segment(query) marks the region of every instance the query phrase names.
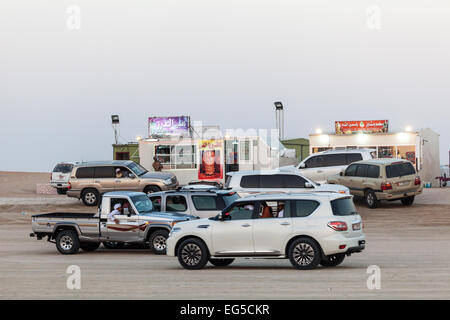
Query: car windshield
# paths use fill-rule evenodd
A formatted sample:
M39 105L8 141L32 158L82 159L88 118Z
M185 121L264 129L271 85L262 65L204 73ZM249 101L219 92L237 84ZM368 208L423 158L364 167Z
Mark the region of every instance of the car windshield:
M138 196L134 196L130 197L139 214L142 215L148 214L154 211L154 207L153 207L152 203L146 195L136 195Z
M138 176L144 175L144 174L148 172L145 168L138 164L134 162L130 164L129 163L128 168L131 170Z
M73 164L60 164L56 165L53 171L54 172L69 173L71 172L73 168Z
M350 215L357 214L357 212L353 202L351 198L342 198L331 201L331 205L333 213L333 215L338 216L345 216Z
M227 207L235 201L235 200L240 198L240 196L235 192L232 192L228 193L222 194L222 197L225 203L225 207Z

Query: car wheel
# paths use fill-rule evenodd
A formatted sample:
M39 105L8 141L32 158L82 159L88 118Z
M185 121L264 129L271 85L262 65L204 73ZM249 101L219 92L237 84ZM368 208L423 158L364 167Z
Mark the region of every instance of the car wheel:
M317 267L320 262L321 256L321 252L320 248L317 243L313 240L308 238L299 238L292 243L289 248L288 255L291 262L294 267L301 270L313 269Z
M143 191L144 193L149 194L156 192L157 192L161 191L159 187L155 186L146 186Z
M65 254L74 254L78 252L80 247L80 244L78 236L76 232L72 230L62 230L62 231L58 233L55 240L57 249L60 253Z
M415 198L414 196L411 196L403 198L402 197L401 201L404 206L409 206L413 204Z
M373 190L367 190L365 193L365 201L368 207L372 209L377 207L379 202L379 201L376 196Z
M178 249L177 256L180 263L185 269L194 270L203 268L207 264L210 255L206 246L201 240L195 238L191 238L182 242Z
M320 263L321 265L327 267L332 267L336 266L340 264L344 261L345 257L345 254L343 253L339 253L341 254L337 254L326 256Z
M82 192L82 199L83 203L87 206L94 206L98 205L99 197L99 193L97 190L93 189L87 189Z
M231 258L229 259L209 259L209 262L215 266L222 267L224 267L229 265L236 259L231 259Z
M65 195L67 193L67 189L65 188L57 188L57 193L60 195Z
M90 252L95 251L100 245L100 243L92 242L88 242L86 243L82 243L81 242L80 247L83 251Z
M108 249L119 249L123 247L124 245L124 243L122 242L108 241L104 241L106 242L102 242L103 246Z
M156 254L165 254L166 252L166 241L170 233L166 230L156 230L150 235L149 240L149 247L152 252Z

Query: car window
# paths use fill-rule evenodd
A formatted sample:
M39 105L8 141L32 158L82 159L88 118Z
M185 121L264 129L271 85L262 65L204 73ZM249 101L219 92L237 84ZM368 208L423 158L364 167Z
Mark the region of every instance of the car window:
M378 178L380 174L380 170L379 166L373 165L368 165L367 176L367 177L372 178Z
M345 176L355 176L356 174L357 165L353 164L354 165L350 165L345 171Z
M388 178L404 176L408 175L412 175L416 173L414 168L412 164L408 162L404 162L402 163L398 163L386 166L386 177Z
M241 203L237 204L228 210L225 214L228 218L225 219L234 220L240 220L251 219L253 218L253 214L256 207L256 204L253 202L248 202L244 203Z
M114 167L110 166L103 166L101 167L95 167L95 171L94 176L96 178L114 178L115 176Z
M73 164L57 164L54 169L53 172L69 173L71 172L73 168Z
M338 216L345 216L355 214L357 214L357 212L353 202L351 198L341 198L339 199L333 200L332 199L331 204L333 215Z
M326 166L338 166L347 165L347 161L346 156L345 154L331 154L325 156L326 161L325 159Z
M246 176L242 176L241 180L240 185L242 188L259 188L259 175L248 175Z
M152 203L154 210L155 211L159 212L161 211L161 207L162 197L160 196L152 196L154 197L149 197L149 198Z
M260 178L260 188L283 188L283 176L281 175L261 175Z
M166 211L173 212L182 212L187 210L187 202L185 197L183 196L175 195L177 196L167 196L166 199Z
M312 200L298 200L294 201L294 207L292 217L305 217L311 215L316 209L319 206L319 202Z
M303 178L299 176L295 175L282 175L283 179L283 186L286 188L304 188L307 181Z
M276 200L272 201L263 201L259 209L259 213L258 218L262 219L271 218L287 218L291 217L291 205L290 201L282 200Z
M306 168L311 168L322 167L326 166L325 157L323 156L315 156L310 158L305 162L305 164Z
M79 178L93 178L94 176L94 168L92 167L84 167L82 168L78 168L76 172L76 177Z
M210 210L208 211L217 210L221 210L219 209L218 209L217 196L213 196L195 195L197 196L192 196L192 200L196 209L197 210L201 211L205 211Z
M136 195L138 196L134 196L130 197L131 200L139 213L140 214L147 214L153 212L153 207L152 203L146 195Z
M357 167L356 172L356 176L359 177L367 177L367 175L368 165L364 164L358 164Z
M363 160L362 154L360 153L348 153L346 156L346 164L350 164L357 161Z

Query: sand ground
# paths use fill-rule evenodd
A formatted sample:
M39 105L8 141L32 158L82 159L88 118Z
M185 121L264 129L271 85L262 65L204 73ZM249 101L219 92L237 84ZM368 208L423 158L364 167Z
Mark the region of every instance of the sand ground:
M119 299L317 299L450 299L450 189L426 189L411 208L402 207L399 202L383 203L380 208L371 211L358 201L357 206L364 221L364 228L367 238L367 247L364 252L347 258L342 265L334 268L320 268L310 271L299 271L292 268L288 260L267 260L239 259L227 268L208 267L198 271L183 270L176 259L152 254L145 249L109 250L102 248L95 252L66 256L57 253L54 244L29 238L31 214L56 211L94 212L92 208L85 207L80 201L61 195L35 195L35 183L47 183L49 173L32 173L0 172L0 299ZM71 265L78 265L81 269L81 290L66 289L66 268ZM368 277L367 266L378 265L381 271L381 289L368 290L366 283Z

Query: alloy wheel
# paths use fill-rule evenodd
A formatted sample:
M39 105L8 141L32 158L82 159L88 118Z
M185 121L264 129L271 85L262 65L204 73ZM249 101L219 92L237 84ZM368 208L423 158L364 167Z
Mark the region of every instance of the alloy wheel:
M202 257L202 253L200 248L197 244L189 243L182 249L181 254L182 258L184 262L185 263L190 266L194 266L199 263Z
M162 236L159 235L155 237L152 242L153 247L160 251L162 251L166 249L166 238Z
M91 204L95 203L96 199L96 195L92 192L88 192L85 196L85 199L87 203Z
M296 262L300 265L302 266L306 266L310 264L313 260L315 255L314 249L309 244L305 243L300 243L294 248L293 253L293 257Z
M73 241L71 237L67 236L62 236L59 243L61 248L66 251L72 249L73 245Z

